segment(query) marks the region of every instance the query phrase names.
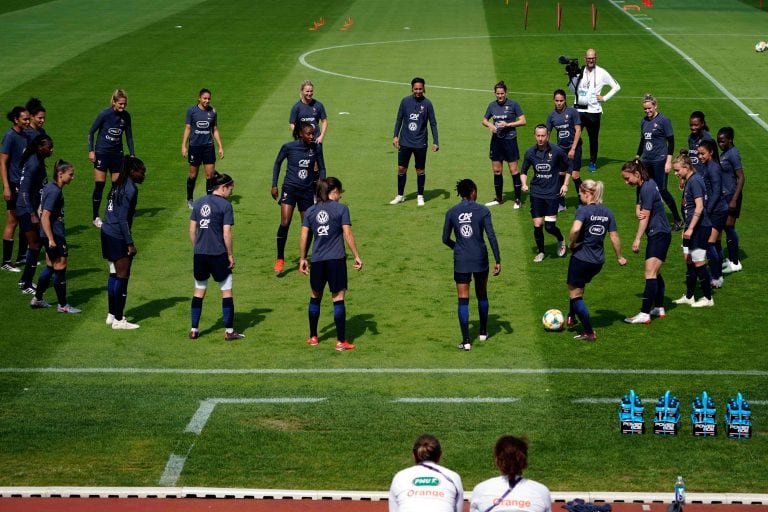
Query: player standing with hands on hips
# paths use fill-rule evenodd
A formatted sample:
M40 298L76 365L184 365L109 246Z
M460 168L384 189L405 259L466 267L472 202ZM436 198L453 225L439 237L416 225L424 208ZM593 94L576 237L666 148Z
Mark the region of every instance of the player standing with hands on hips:
M416 76L411 82L412 94L402 99L397 113L392 144L398 151L397 186L397 194L390 204L396 204L404 202L404 198L407 173L411 155L414 156L415 166L417 177L417 206L424 206L425 168L428 141L427 128L428 122L432 133L432 151L436 153L439 149L439 143L437 123L433 106L430 100L424 96L425 88L425 79Z

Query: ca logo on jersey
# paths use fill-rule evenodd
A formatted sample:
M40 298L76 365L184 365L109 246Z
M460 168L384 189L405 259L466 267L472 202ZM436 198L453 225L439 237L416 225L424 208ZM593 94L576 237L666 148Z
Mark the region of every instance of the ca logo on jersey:
M471 223L472 219L472 212L464 212L459 214L458 219L459 223Z
M329 228L328 224L329 220L329 214L324 210L320 210L316 216L317 222L321 224L317 229L317 236L328 236L329 232Z

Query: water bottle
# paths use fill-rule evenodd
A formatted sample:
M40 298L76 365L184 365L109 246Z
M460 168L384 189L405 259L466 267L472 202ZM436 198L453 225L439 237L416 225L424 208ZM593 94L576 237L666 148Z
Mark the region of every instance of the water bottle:
M685 484L682 476L678 476L676 481L674 490L675 494L675 502L682 504L685 502Z

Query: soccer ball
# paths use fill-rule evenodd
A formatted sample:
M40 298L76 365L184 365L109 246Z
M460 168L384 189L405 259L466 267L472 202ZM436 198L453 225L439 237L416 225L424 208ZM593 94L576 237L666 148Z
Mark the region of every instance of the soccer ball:
M755 51L758 52L762 52L766 51L767 48L768 50L768 42L764 41L759 41L759 42L755 44Z
M544 314L542 318L542 323L545 330L550 331L561 331L564 327L565 321L563 313L558 309L548 309Z

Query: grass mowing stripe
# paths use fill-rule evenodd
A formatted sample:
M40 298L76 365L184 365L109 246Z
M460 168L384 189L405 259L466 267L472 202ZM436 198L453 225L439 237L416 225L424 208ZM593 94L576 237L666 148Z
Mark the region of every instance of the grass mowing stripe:
M494 397L405 397L395 399L394 402L401 403L449 403L453 404L460 403L513 403L519 400L519 398L511 397L502 398Z

